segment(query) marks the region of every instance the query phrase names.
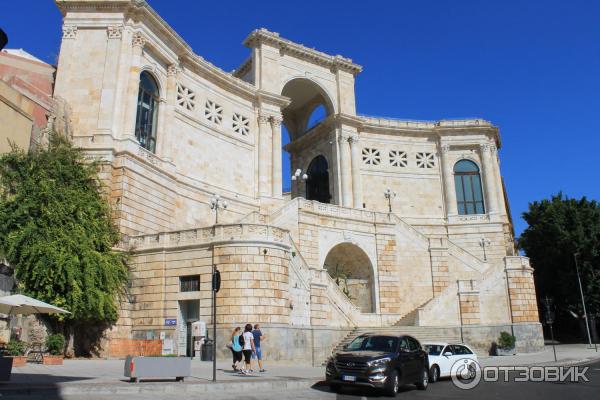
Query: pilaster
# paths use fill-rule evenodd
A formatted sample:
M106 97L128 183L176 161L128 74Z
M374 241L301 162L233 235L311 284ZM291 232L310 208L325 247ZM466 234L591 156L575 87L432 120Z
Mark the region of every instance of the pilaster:
M270 118L272 137L272 196L279 199L282 197L282 156L281 133L282 116L273 116Z
M483 175L485 186L485 193L487 202L486 205L488 214L498 214L497 191L494 166L493 165L490 143L485 143L480 145L481 157L482 159Z
M124 137L135 138L135 130L137 103L139 88L141 68L142 64L141 63L143 49L146 43L146 39L140 32L134 32L132 39L132 56L129 73L128 83L126 93L126 111L124 117Z
M453 167L449 158L450 154L450 146L447 144L442 144L441 149L441 157L444 191L446 203L446 209L447 217L455 216L458 214L456 192L454 178Z
M340 170L342 197L342 205L345 207L352 207L352 196L351 187L352 183L351 178L351 156L350 151L349 136L341 132L338 137L340 152Z
M360 170L361 160L361 151L359 143L359 135L353 135L349 138L349 142L351 151L351 165L352 181L353 203L354 208L362 208L363 201L362 190L362 186Z
M272 172L271 168L272 150L271 133L269 127L269 115L268 115L261 111L258 116L259 134L258 155L259 185L259 195L262 197L270 197L272 193L271 176Z

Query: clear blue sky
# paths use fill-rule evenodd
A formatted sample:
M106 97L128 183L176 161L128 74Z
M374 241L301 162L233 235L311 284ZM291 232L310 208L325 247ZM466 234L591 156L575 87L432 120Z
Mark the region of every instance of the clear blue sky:
M600 198L600 1L520 1L504 0L490 1L424 0L378 2L320 1L255 1L250 7L246 1L218 1L150 0L151 4L200 55L227 71L236 68L250 53L240 43L252 29L264 27L292 40L331 54L343 54L365 67L356 82L357 110L363 114L413 119L434 120L448 118L483 117L501 128L503 146L501 150L502 171L506 181L517 234L526 227L520 216L530 201L547 197L561 190L570 197ZM54 63L60 44L60 14L51 0L2 2L0 24L9 35L9 48L23 48L46 61Z

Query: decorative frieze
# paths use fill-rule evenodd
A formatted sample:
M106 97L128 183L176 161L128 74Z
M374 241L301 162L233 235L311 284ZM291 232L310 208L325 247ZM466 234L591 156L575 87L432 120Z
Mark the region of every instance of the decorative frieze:
M433 168L435 165L435 158L433 153L423 152L417 152L416 155L416 163L418 168L429 169L429 168Z
M177 98L176 96L177 105L191 112L195 107L195 99L196 95L194 91L187 87L177 83Z
M207 100L205 104L205 111L204 113L206 118L210 121L216 124L221 124L223 116L223 108L219 105L213 101Z
M238 113L234 113L233 115L232 124L233 131L243 136L247 136L249 133L249 122L250 122L248 118Z
M362 155L363 163L366 165L379 165L381 161L381 153L379 149L373 148L363 148L362 151Z

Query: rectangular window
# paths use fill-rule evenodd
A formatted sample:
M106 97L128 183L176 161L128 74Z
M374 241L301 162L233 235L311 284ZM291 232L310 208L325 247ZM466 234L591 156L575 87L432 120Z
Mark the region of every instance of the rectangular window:
M188 276L181 276L180 279L180 291L183 292L188 292L199 291L200 289L200 276L198 275L192 275Z

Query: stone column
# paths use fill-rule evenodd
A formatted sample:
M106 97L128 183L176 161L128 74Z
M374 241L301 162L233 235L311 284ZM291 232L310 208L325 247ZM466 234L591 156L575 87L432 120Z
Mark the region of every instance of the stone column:
M281 133L281 128L282 118L279 116L274 116L269 120L271 121L272 141L272 195L276 198L282 198L282 156Z
M453 166L449 159L450 151L450 146L446 144L441 146L441 158L443 177L443 182L446 204L446 212L448 217L453 216L458 214L457 205L456 191L454 179Z
M265 113L260 112L258 117L259 131L258 163L259 177L258 188L260 197L271 196L272 190L270 176L272 172L270 167L270 163L272 148L268 125L269 123L269 118Z
M488 214L498 214L497 197L497 190L494 170L490 146L489 144L485 143L480 146L482 160L483 176L485 187L486 203L486 207Z
M123 137L134 138L135 136L135 129L137 105L137 100L139 91L139 87L141 68L141 62L143 47L145 46L146 40L141 33L135 32L132 39L132 56L126 94L126 105L124 118Z
M348 207L352 207L351 180L351 164L350 166L351 159L349 143L348 137L341 133L338 138L338 141L340 149L340 172L342 196L342 206Z
M360 173L361 157L361 150L359 144L359 135L354 135L349 138L349 142L351 150L351 169L352 179L353 201L353 208L362 208L363 201L362 192L361 177Z

